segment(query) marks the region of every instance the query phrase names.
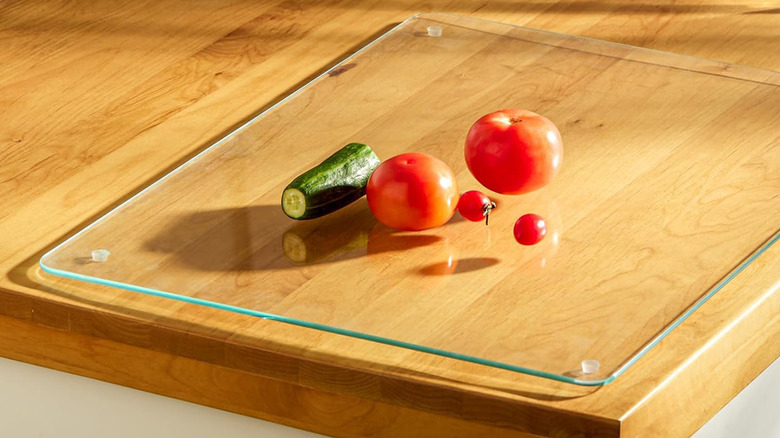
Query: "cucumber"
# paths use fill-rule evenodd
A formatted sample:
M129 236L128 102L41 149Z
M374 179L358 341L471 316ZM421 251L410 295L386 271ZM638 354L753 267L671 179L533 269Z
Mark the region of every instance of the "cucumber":
M300 220L317 218L333 212L346 206L365 195L369 177L380 163L379 159L369 146L359 143L350 143L326 159L320 164L297 177L283 191L281 202L281 206L285 214L293 219Z

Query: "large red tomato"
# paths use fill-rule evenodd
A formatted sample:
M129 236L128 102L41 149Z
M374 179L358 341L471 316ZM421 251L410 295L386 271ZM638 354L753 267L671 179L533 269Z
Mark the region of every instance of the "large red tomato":
M368 182L366 195L369 207L376 218L389 227L401 230L421 230L436 227L444 224L452 217L457 206L459 194L454 173L444 162L432 156L422 153L405 153L386 160L375 169Z
M563 157L563 148L560 134L556 126L548 119L531 111L516 109L504 109L481 117L473 124L468 133L465 146L465 159L469 169L475 178L488 189L501 194L520 194L530 192L541 188L548 184L559 172Z

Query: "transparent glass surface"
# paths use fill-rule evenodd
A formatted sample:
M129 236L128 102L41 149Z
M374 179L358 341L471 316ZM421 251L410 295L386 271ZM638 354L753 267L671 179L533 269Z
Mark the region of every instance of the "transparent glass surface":
M778 73L444 14L415 15L204 151L45 255L40 264L47 273L261 317L582 385L610 383L777 240L780 208L780 77ZM280 193L292 179L351 141L369 144L383 160L406 151L428 152L448 163L457 175L460 190L482 189L467 170L463 156L464 139L471 124L483 114L506 107L530 108L555 122L563 135L565 154L561 173L548 187L522 196L499 196L488 227L455 217L445 226L421 232L396 232L376 222L363 199L327 217L295 222L281 213ZM537 246L517 245L511 232L516 219L526 213L536 213L546 218L548 234Z

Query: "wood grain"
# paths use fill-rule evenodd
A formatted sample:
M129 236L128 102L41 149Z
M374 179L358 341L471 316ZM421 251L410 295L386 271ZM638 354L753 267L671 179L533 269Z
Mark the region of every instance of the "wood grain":
M778 139L774 127L780 123L780 87L762 83L770 74L743 69L744 81L709 73L723 66L703 62L678 64L676 57L548 35L483 21L427 13L406 23L346 64L354 67L336 76L328 74L190 163L180 171L43 259L42 266L280 316L559 375L575 372L584 358L598 358L602 368L588 379L606 379L776 231L773 215L780 207ZM278 206L279 194L290 180L351 140L366 142L383 158L414 149L442 158L455 171L461 191L480 187L466 168L460 145L470 122L491 109L525 105L558 121L568 143L565 169L548 189L521 197L501 197L491 227L483 228L462 220L424 232L397 233L374 221L364 201L316 221L297 223L284 216ZM517 245L509 233L516 218L529 211L551 218L550 238L530 249ZM92 249L106 247L116 254L106 263L83 263ZM290 249L324 253L305 264L292 259ZM445 37L427 38L426 27L443 25Z
M398 21L423 10L442 10L778 70L780 54L774 49L779 16L762 3L656 2L639 6L629 2L399 2L201 2L197 3L99 2L74 8L67 2L0 2L0 117L3 160L0 168L2 296L3 332L2 355L331 434L345 436L411 436L422 431L447 436L499 435L499 431L547 436L636 436L648 428L669 424L655 436L687 436L779 354L776 279L780 254L770 251L720 293L641 362L643 372L629 371L618 383L593 392L416 353L399 355L397 350L211 310L41 277L35 265L42 252L261 109L256 102L268 105ZM307 401L281 410L274 403L285 397ZM276 396L258 399L258 386ZM377 413L372 420L349 407ZM705 376L717 386L702 385Z

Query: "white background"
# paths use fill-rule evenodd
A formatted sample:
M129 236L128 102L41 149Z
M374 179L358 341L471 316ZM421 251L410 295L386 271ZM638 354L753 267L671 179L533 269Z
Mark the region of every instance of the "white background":
M86 378L0 358L0 438L56 437L61 438L105 437L120 438L155 437L178 438L212 438L218 436L237 438L277 437L282 438L310 438L322 436L255 419ZM780 438L780 360L777 360L696 434L694 438Z

